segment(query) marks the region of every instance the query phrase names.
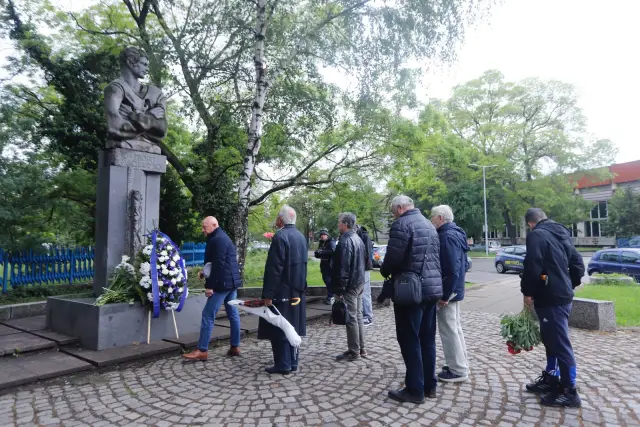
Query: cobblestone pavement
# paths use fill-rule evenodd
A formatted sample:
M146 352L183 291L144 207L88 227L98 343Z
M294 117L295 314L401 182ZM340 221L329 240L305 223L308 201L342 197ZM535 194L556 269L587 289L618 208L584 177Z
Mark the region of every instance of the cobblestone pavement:
M470 425L529 426L558 425L640 425L640 333L630 331L606 334L572 330L578 361L579 385L584 408L571 410L541 409L536 397L523 392L525 382L538 374L543 366L544 352L540 349L514 356L509 356L498 334L499 318L494 314L465 313L464 324L472 370L472 380L468 383L444 385L438 392L438 397L421 405L397 404L386 397L387 389L399 387L404 374L404 367L396 341L391 308L378 310L374 325L366 328L369 358L354 362L335 363L333 356L346 348L345 327L329 326L324 319L309 326L310 335L303 343L300 372L287 377L266 375L262 368L272 363L268 343L249 340L243 342L243 358L225 358L225 347L212 349L209 362L185 363L176 356L48 383L0 396L0 425L92 425L205 425L246 426L265 425L308 426L331 425L356 426L407 425L465 426Z

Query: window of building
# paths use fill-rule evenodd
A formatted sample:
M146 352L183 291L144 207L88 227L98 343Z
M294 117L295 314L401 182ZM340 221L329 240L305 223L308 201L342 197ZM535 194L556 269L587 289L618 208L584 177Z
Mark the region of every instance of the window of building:
M489 233L489 238L492 239L497 239L498 237L498 231L496 230L490 230Z
M579 234L578 230L578 226L577 223L573 223L568 227L570 231L571 235L571 237L579 237L578 234Z
M594 206L591 211L591 215L590 216L592 220L605 219L607 219L608 215L608 212L607 201L598 201Z
M621 262L625 264L633 264L637 263L640 259L640 255L638 253L634 252L627 251L623 251L621 255Z
M518 226L515 226L514 225L516 238L520 238L521 237L520 232L520 230ZM509 229L506 225L504 235L505 238L510 238Z

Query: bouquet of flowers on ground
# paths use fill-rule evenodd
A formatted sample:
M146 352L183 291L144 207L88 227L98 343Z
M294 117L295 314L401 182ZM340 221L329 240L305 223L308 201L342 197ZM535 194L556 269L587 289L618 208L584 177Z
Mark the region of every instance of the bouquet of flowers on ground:
M169 237L155 229L148 237L148 243L140 252L137 258L137 267L140 277L137 288L142 301L153 310L154 317L158 317L160 309L180 311L188 294L187 281L187 274L184 261L179 252L178 248Z
M506 315L502 316L501 325L501 336L507 340L508 350L510 354L519 354L521 350L530 351L537 345L541 343L541 338L540 329L529 308L525 307L518 315Z
M132 286L136 281L136 276L134 266L129 262L130 256L123 255L120 263L116 266L112 275L109 279L108 287L103 288L104 293L97 298L95 302L95 306L101 306L112 303L125 302L134 303L135 293Z

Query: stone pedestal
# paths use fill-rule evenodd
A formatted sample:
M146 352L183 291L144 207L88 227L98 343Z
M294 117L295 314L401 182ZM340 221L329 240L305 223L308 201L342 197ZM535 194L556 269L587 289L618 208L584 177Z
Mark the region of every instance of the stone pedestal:
M99 157L99 169L97 191L96 224L95 275L93 290L95 295L100 295L116 265L120 263L122 255L133 256L145 242L145 235L159 225L160 177L166 170L166 156L119 148L101 150Z

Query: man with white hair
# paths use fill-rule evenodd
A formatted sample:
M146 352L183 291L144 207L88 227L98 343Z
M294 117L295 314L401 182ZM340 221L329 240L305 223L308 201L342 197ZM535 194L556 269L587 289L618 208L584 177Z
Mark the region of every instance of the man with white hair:
M305 237L295 228L296 214L294 209L285 204L280 211L276 220L276 225L279 229L273 237L268 254L264 273L262 297L267 306L275 305L280 313L288 320L300 336L306 336L306 302L308 246ZM274 360L274 366L265 369L266 373L287 375L298 369L298 353L296 348L292 347L281 329L260 318L258 332L258 339L265 339L271 341ZM302 299L298 305L292 306L289 301L292 297Z
M394 304L394 310L397 338L406 367L405 388L388 392L388 397L401 402L422 403L426 397L436 398L437 377L435 372L436 356L436 304L442 297L442 282L440 268L438 235L433 225L414 207L413 200L406 196L400 195L392 199L391 210L396 219L391 226L386 255L380 271L385 278L391 278L394 287L403 282L395 279L414 274L421 282L421 302L409 305ZM382 300L391 293L387 284L378 300Z
M445 382L463 382L468 380L468 363L466 347L461 322L461 310L460 303L464 297L468 246L466 232L453 222L454 216L451 208L447 204L433 207L431 214L431 221L437 229L440 243L440 262L442 274L443 294L437 314L439 330L446 364L438 375L438 379Z

